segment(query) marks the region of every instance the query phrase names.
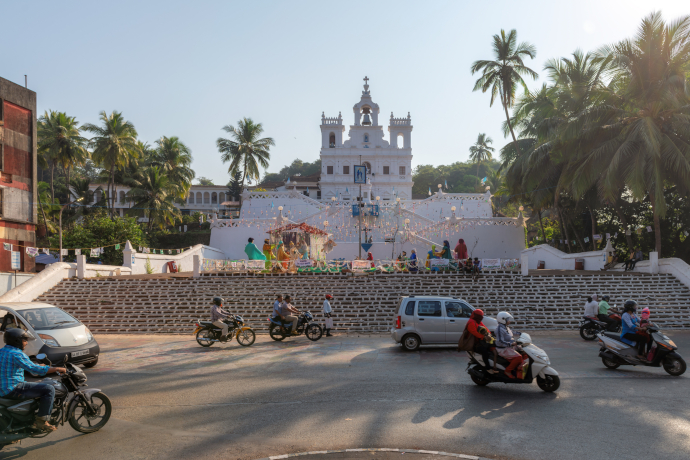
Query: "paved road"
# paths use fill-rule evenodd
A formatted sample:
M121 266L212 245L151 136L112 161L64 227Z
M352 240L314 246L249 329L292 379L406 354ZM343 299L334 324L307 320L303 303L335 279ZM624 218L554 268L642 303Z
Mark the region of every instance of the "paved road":
M634 458L683 459L690 457L690 411L687 401L690 388L690 375L672 378L661 369L645 368L605 369L597 357L597 344L583 342L575 332L532 333L534 342L549 353L553 366L561 373L562 386L555 394L544 393L535 385L493 384L483 388L475 386L464 371L467 357L450 349L429 349L407 354L385 336L338 336L311 343L302 337L277 343L262 335L250 349L233 344L202 349L190 336L97 336L102 348L101 363L87 372L90 386L104 389L114 403L113 418L101 432L82 436L67 426L46 438L24 441L21 446L8 446L0 454L0 458L72 460L76 457L119 459L257 459L279 454L354 448L401 448L469 454L498 459L630 459ZM690 356L690 332L671 332L682 353Z

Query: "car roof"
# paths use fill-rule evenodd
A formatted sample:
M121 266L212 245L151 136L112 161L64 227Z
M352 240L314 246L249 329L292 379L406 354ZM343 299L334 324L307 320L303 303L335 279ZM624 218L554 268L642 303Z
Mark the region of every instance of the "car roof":
M44 302L4 302L0 303L0 307L4 307L12 309L16 311L38 308L59 308L55 306Z
M444 296L422 296L411 295L407 296L403 296L403 298L425 299L432 299L451 300L463 300L464 302L464 299L456 297Z

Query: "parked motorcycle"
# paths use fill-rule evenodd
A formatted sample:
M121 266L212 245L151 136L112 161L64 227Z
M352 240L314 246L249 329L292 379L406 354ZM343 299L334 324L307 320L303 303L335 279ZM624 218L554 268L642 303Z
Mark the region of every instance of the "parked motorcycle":
M597 333L607 331L607 325L605 322L584 316L580 323L580 335L584 340L591 341L595 340L597 337ZM615 330L611 331L620 333L622 320L620 315L612 313L607 316L616 322Z
M203 347L209 347L217 342L226 343L232 340L234 334L238 343L243 346L251 346L255 341L255 333L250 326L245 326L243 318L239 315L235 315L222 320L228 327L228 333L226 339L221 340L222 330L210 321L204 321L200 320L196 323L194 333L196 337L196 341Z
M100 430L108 421L111 415L112 407L110 399L99 389L83 389L86 385L87 378L83 370L68 362L67 354L64 359L64 366L68 371L63 374L58 374L59 379L51 378L45 378L40 382L55 386L55 398L49 423L54 426L63 425L67 420L73 429L82 433L91 433ZM39 405L39 398L20 400L0 398L0 449L11 443L28 437L39 438L47 436L49 432L32 428ZM52 364L43 353L36 355L36 361Z
M653 367L663 367L666 372L673 376L681 376L686 370L686 364L683 358L676 352L677 348L675 343L655 326L651 326L646 329L653 339L651 350L647 357L648 361L639 360L637 346L631 346L622 341L619 334L608 332L601 332L597 334L601 346L599 354L604 365L610 369L615 369L622 365L639 365Z
M323 330L321 326L313 321L313 317L311 313L307 311L299 314L298 321L296 329L297 335L305 334L308 339L312 341L317 341L323 336ZM269 334L272 339L276 341L281 341L287 337L292 336L291 331L291 322L284 322L279 318L269 318Z
M489 360L488 366L484 362L481 354L473 352L467 352L470 358L467 371L474 383L481 386L496 382L505 383L532 383L536 377L537 384L542 391L551 392L556 391L560 385L560 379L556 370L550 367L550 361L547 354L541 349L532 344L530 334L522 333L516 339L517 343L528 356L528 362L524 363L526 370L521 378L510 379L503 373L510 363L499 355L497 362L498 373L492 374L486 371L493 368L493 356Z

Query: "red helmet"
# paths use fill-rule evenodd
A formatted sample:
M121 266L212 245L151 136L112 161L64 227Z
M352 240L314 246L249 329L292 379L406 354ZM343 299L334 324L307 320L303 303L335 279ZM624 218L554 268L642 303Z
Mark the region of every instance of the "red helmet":
M328 294L324 297L328 300L332 300L334 297L330 294Z

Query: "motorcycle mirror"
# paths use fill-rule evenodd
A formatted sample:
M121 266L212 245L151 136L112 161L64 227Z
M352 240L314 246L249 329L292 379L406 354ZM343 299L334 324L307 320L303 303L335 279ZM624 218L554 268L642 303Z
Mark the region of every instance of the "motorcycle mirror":
M46 359L47 357L47 355L43 353L39 353L41 354L36 355L36 359L41 361Z

